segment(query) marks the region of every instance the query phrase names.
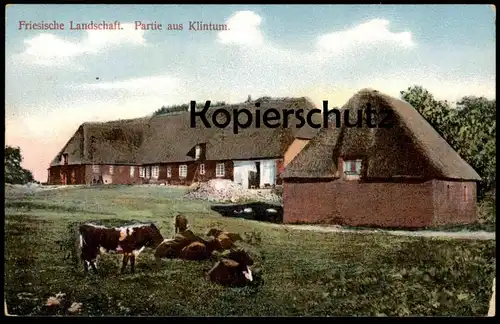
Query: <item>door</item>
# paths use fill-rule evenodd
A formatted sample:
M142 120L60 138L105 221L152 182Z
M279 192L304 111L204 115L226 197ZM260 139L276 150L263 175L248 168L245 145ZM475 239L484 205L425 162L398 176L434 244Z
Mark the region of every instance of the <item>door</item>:
M68 179L67 172L63 171L62 173L61 171L61 184L63 185L67 185L68 183Z
M76 177L76 172L74 169L71 174L71 184L77 184Z
M254 171L249 171L248 174L248 178L249 188L259 188L259 176L258 172Z

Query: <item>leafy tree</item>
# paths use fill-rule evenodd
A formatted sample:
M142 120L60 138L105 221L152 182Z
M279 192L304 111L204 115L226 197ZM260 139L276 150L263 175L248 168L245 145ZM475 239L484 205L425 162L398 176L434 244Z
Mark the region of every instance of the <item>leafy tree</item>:
M190 104L179 104L181 105L177 105L163 106L157 110L153 113L153 116L169 114L178 112L187 111L189 110L190 106ZM220 102L212 102L210 106L210 108L223 106L227 104L223 101L218 101ZM205 105L205 102L201 103L202 102L196 104L196 109L203 109Z
M34 182L32 172L21 167L22 157L20 148L16 147L6 146L4 159L5 163L5 183L18 184L25 184L30 182Z
M457 102L456 107L451 107L447 101L436 100L432 94L421 86L414 86L400 92L402 99L412 104L436 130L479 174L482 178L478 188L479 199L483 198L486 193L494 190L496 181L496 100L491 100L481 97L465 96Z

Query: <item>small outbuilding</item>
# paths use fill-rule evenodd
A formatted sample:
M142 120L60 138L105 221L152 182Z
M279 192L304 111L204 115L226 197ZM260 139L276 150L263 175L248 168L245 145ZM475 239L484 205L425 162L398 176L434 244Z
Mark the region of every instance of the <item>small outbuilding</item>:
M325 223L355 226L371 226L413 228L449 224L469 223L476 220L476 182L481 178L437 132L416 109L406 102L381 93L375 90L364 89L353 96L342 109L329 115L329 125L318 132L286 167L283 175L284 223ZM368 127L366 111L369 107L372 111L372 123L377 127ZM349 125L345 124L344 115L349 115ZM358 119L358 110L362 118Z

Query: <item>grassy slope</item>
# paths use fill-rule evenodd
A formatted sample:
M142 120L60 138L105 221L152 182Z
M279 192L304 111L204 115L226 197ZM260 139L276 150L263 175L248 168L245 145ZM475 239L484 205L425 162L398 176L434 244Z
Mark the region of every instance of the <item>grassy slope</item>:
M16 314L53 314L44 305L47 298L61 291L67 294L66 303L58 312L62 313L74 301L83 303L83 314L94 315L247 315L320 315L476 315L483 316L487 313L492 279L495 271L495 242L438 240L423 238L398 237L379 234L319 233L286 230L251 221L221 217L210 210L206 202L186 201L181 200L182 191L163 188L111 187L47 191L29 196L11 196L6 198L5 269L5 288L9 312ZM77 273L71 260L65 260L64 256L72 247L73 238L69 229L77 222L91 220L109 225L133 221L155 221L165 237L173 235L172 218L178 212L186 213L195 232L204 233L210 227L215 226L242 233L251 238L252 248L262 272L264 284L258 287L231 289L219 287L206 280L205 273L213 266L212 262L165 261L160 272L151 271L153 258L150 251L144 251L138 259L137 274L116 275L119 257L106 255L101 262L104 277L82 278L81 271ZM61 251L57 241L66 241Z

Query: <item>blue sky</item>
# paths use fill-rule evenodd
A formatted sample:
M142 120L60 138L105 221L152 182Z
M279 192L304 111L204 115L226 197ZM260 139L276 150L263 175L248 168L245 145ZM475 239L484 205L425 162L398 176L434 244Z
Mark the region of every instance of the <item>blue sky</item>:
M154 5L13 5L6 8L6 144L19 145L26 156L25 166L34 170L36 177L45 180L47 164L82 122L145 116L163 105L206 100L236 102L244 101L250 93L255 98L262 96L307 96L319 106L322 100L328 100L333 105L341 105L360 88L370 87L395 96L408 86L416 84L426 87L439 98L454 101L465 95L495 97L495 14L490 5L383 6L379 5L276 6ZM18 30L20 20L38 22L56 21L61 23L99 21L120 21L124 27L122 31ZM134 21L184 24L184 31L149 31L133 30ZM230 30L225 32L187 30L189 20L226 24Z

